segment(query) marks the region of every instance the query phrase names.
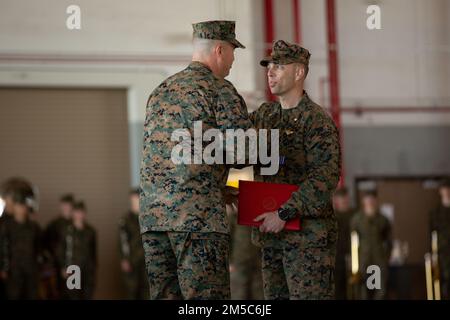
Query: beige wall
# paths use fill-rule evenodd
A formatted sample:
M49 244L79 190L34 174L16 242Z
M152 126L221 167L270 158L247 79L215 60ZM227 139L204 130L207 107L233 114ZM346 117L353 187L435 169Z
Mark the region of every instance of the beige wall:
M49 221L57 216L59 196L72 191L77 199L84 200L88 210L87 219L97 229L98 267L98 283L95 297L106 299L123 298L118 255L118 220L128 209L128 195L130 182L129 169L126 94L125 90L86 89L0 88L0 137L1 153L0 182L12 176L23 176L36 185L39 191L40 205L36 218L41 227L45 227Z
M5 59L5 55L22 54L29 57L37 54L52 57L61 56L69 58L58 66L72 66L60 78L80 76L105 63L100 62L74 63L69 59L79 56L127 56L129 61L108 66L116 79L122 76L118 66L128 68L128 72L138 77L149 72L148 68L158 69L157 73L170 74L182 68L190 58L191 22L212 19L232 19L237 21L237 36L248 48L236 51L236 61L229 78L247 98L252 109L264 96L265 85L264 70L256 63L264 54L264 25L263 0L194 0L188 1L136 0L131 3L120 1L96 1L80 0L82 29L78 31L69 31L65 25L67 15L65 11L72 1L43 0L39 1L3 0L0 16L0 82L29 82L32 77L35 84L42 82L40 75L32 72L47 73L54 62L28 64L27 59L19 63ZM339 63L342 106L424 106L449 105L450 66L449 33L450 2L444 0L403 0L378 2L381 8L382 30L368 31L365 25L367 2L356 0L336 1L339 49ZM327 90L322 98L319 91L320 78L327 78L327 61L325 1L300 0L303 45L312 50L311 69L307 83L308 92L317 101L328 99ZM344 125L446 124L450 122L449 114L390 114L359 117L344 115ZM292 0L278 0L274 1L275 37L293 41ZM155 87L156 83L142 83L136 94L143 97ZM142 56L175 58L178 62L142 61ZM138 101L141 107L138 113L130 115L132 121L143 122L143 98ZM9 70L21 72L11 76ZM85 79L89 84L89 75Z

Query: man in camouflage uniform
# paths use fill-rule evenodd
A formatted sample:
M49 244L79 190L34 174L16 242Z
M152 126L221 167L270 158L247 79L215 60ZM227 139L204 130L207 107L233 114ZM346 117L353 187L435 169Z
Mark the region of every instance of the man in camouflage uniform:
M173 150L180 143L171 139L172 134L177 128L190 137L194 135L195 122L202 121L202 134L208 129L224 130L241 128L245 130L251 127L245 103L232 84L224 78L228 75L234 59L234 49L245 47L235 39L235 23L231 21L208 21L193 24L193 38L194 52L192 61L187 68L167 79L155 89L149 97L144 128L143 158L141 168L140 224L144 247L151 299L228 299L230 295L228 262L229 248L229 230L223 194L229 166L218 164L206 164L195 156L193 162L180 162L176 155L173 162ZM190 153L182 156L191 157Z
M72 223L72 211L75 200L72 194L66 194L61 196L59 204L60 210L59 216L49 223L45 231L44 238L45 246L50 256L49 264L51 265L52 273L50 278L56 280L57 296L60 297L65 290L66 284L59 271L63 266L58 265L57 252L58 245L64 240L64 235L66 234L66 230Z
M96 280L97 258L97 246L96 231L86 220L86 207L83 202L78 202L73 205L73 214L72 223L66 229L63 240L58 249L59 265L62 266L61 273L64 279L68 278L67 267L71 265L75 265L79 267L81 272L81 289L70 289L65 286L65 290L63 294L63 299L74 300L89 300L93 298Z
M5 205L3 213L0 216L0 226L2 223L6 223L10 220L13 220L13 209L14 203L13 198L14 194L21 190L29 190L30 186L29 182L22 178L18 177L10 178L3 182L0 188L0 196L3 200Z
M267 69L269 86L272 93L279 97L279 102L270 102L262 104L251 116L256 128L279 129L280 169L276 175L260 177L265 182L294 184L299 186L299 190L293 193L290 198L278 211L264 213L255 220L263 222L259 229L254 228L253 237L254 243L262 247L262 269L265 299L334 299L333 276L337 227L331 202L331 198L339 180L340 170L340 150L338 132L332 120L326 111L312 101L303 89L305 78L308 72L310 53L302 47L279 40L274 43L272 54L259 63ZM302 231L283 231L286 221L300 216Z
M146 275L144 253L139 223L139 190L135 189L130 192L130 211L122 217L119 223L119 244L121 260L121 267L124 277L124 281L127 288L128 298L136 300L148 299L148 283Z
M0 196L4 203L2 204L4 205L3 212L0 212L0 234L2 229L6 228L9 221L13 219L12 217L13 199L12 185L16 180L16 178L11 178L2 183L0 190ZM0 300L6 300L6 289L5 285L6 273L2 273L0 270ZM0 246L4 246L6 244L0 242Z
M13 213L12 212L13 204L13 200L12 202L13 196L14 186L21 181L19 178L11 178L3 182L0 188L0 196L4 202L4 209L0 216L0 224L5 223L12 218Z
M335 191L333 198L333 206L336 214L338 226L338 238L336 252L335 281L335 297L339 300L344 300L348 298L347 294L348 286L347 287L348 282L349 268L351 256L350 255L351 250L350 237L350 223L351 219L355 213L355 210L350 207L350 201L348 191L346 187L342 187Z
M227 205L227 210L229 214L231 241L230 256L230 275L231 299L236 300L260 300L264 298L263 293L261 266L261 253L258 247L254 246L251 242L251 231L248 227L237 224L237 212Z
M392 248L392 241L391 226L389 220L380 213L378 205L377 192L372 190L362 192L362 210L357 212L351 220L350 226L350 230L358 232L359 242L359 268L361 275L360 291L361 299L368 300L380 300L386 297L388 278L388 265ZM367 277L371 275L366 273L367 269L371 265L375 265L380 268L381 276L381 289L370 290L367 286Z
M73 205L75 201L73 195L67 194L60 197L60 211L59 216L52 220L48 225L45 232L45 238L46 244L53 255L55 253L55 249L58 244L62 239L62 235L65 233L65 229L72 223L72 215Z
M430 213L430 231L437 231L438 237L438 256L441 291L441 298L446 300L450 299L450 178L448 178L443 180L440 186L439 191L441 199L441 202L439 206Z
M12 202L12 217L7 222L3 222L0 227L0 273L6 284L7 298L12 300L23 299L38 299L38 274L39 270L38 263L41 253L41 231L39 226L30 219L30 215L37 207L36 198L32 186L24 181L19 184L13 184L9 190Z

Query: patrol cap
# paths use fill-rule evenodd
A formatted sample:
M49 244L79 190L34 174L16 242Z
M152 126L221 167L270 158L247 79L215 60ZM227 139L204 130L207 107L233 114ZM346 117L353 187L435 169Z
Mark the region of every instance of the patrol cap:
M246 48L236 39L235 30L235 21L217 20L212 21L206 21L193 24L193 37L196 38L206 39L227 41L235 47L240 48Z
M22 178L13 178L8 181L6 194L11 197L12 201L16 203L24 205L29 208L30 211L33 212L38 210L38 202L37 198L38 194L38 191L36 187L26 180Z
M292 44L283 40L279 40L274 43L273 48L271 55L267 57L260 61L260 65L266 67L269 63L282 64L282 65L294 63L301 63L307 66L309 65L309 60L311 55L308 50L296 44Z
M73 208L74 212L76 210L86 212L86 207L84 202L83 201L79 201L75 203L74 202Z
M18 177L12 177L3 182L1 186L0 187L0 194L4 197L13 195L15 191L21 188L26 188L30 185L29 184L24 178Z
M65 194L60 197L60 202L69 203L73 205L75 203L75 199L73 195L73 194L68 193L70 194Z

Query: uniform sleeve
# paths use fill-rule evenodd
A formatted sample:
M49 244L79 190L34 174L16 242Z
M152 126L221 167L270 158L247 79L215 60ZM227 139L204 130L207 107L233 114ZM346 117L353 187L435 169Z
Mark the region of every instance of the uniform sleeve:
M387 218L386 217L385 229L384 227L383 233L383 237L384 239L387 252L388 259L389 259L391 254L393 245L392 236L392 228L391 224Z
M252 124L253 128L255 128L257 135L260 129L267 129L264 122L266 113L264 111L268 105L267 103L263 103L260 107L249 114L249 119ZM266 167L268 164L262 164L258 154L258 159L256 163L253 164L254 172L261 172L261 168ZM266 147L267 149L265 153L268 155L272 155L272 141L268 138ZM272 135L271 130L269 127L268 132L269 137ZM258 149L260 146L260 141L258 136Z
M332 194L337 186L339 180L341 163L340 156L340 148L338 132L332 120L323 114L319 114L311 119L306 119L304 144L306 159L306 178L299 185L299 190L293 193L291 198L281 207L289 212L287 218L291 219L299 215L301 219L305 217L312 218L321 218L326 208L330 203Z
M61 240L59 242L56 246L56 259L58 263L59 267L64 268L69 264L69 261L67 261L67 248L68 250L67 243L67 236L69 232L69 227L64 230L64 231L61 236Z
M129 238L130 240L129 232L127 229L126 221L125 218L122 218L119 223L119 250L121 259L128 259L130 255L130 243Z
M224 84L219 90L217 98L217 104L213 106L217 125L220 130L233 129L241 129L246 130L253 127L250 120L245 101L230 82L225 82Z
M359 213L355 213L351 219L350 222L350 233L354 231L358 232L359 235L359 231L358 226Z
M51 231L52 231L51 229L52 223L51 223L43 230L42 235L42 242L46 249L50 252L52 251L54 244L52 240Z
M246 134L251 134L251 131L246 130L253 129L254 137L258 139L257 133L250 119L244 99L239 94L232 84L227 82L219 91L218 95L217 102L214 106L214 112L217 125L219 130L225 135L227 129L231 129L235 130L242 129ZM226 150L227 154L233 151L233 163L226 163L231 167L238 168L242 168L246 166L256 164L249 161L250 155L257 154L257 143L250 144L246 138L245 151L238 152L242 146L235 141L234 148Z
M44 256L45 252L44 241L44 233L40 226L37 223L35 226L36 232L36 236L35 243L34 243L38 261L40 263L44 263Z
M257 129L267 129L265 125L265 119L267 122L268 113L267 115L267 110L273 109L272 102L264 102L255 110L248 114L248 115L253 127Z
M91 247L92 259L92 260L95 267L97 267L98 263L97 250L97 233L94 229L93 232Z

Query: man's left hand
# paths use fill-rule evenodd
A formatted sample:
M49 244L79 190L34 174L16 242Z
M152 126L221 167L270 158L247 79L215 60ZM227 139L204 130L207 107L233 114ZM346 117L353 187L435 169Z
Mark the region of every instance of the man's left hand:
M285 221L279 218L278 213L277 211L273 211L271 212L267 212L263 214L260 215L253 220L256 222L264 220L262 221L264 222L260 225L259 229L261 232L265 232L278 233L283 230L286 223Z

